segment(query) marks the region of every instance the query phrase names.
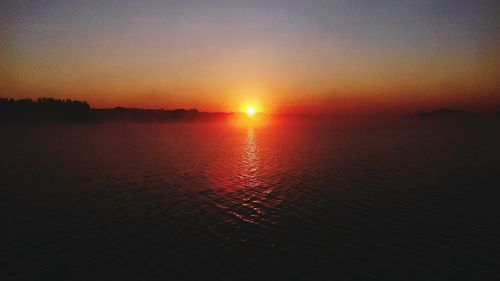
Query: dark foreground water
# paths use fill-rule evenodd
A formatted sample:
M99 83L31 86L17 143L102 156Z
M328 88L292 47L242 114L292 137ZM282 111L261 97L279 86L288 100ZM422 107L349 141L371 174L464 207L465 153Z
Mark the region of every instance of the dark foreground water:
M1 280L492 280L500 277L500 124L455 124L402 121L394 124L277 124L264 127L223 124L136 124L22 126L2 125L0 145L1 224L0 235Z

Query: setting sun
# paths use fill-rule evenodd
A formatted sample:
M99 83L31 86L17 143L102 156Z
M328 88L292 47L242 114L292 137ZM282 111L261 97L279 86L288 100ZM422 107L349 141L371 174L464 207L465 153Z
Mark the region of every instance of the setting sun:
M250 116L255 114L255 112L256 112L254 107L248 107L246 110L247 115L251 115Z

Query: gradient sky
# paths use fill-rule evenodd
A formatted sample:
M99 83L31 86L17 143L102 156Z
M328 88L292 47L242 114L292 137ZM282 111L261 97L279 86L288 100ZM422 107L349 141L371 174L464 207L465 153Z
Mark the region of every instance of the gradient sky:
M445 106L483 111L500 105L500 1L447 1L333 1L257 1L158 1L29 1L19 0L0 3L0 96L17 98L45 96L86 100L94 107L122 106L156 108L196 108L209 111L235 111L250 102L266 112L321 113L399 112Z

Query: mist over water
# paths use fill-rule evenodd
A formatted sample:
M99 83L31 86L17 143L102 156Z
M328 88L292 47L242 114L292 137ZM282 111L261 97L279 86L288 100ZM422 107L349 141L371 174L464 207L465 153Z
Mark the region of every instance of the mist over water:
M498 124L456 124L404 121L391 123L342 123L322 124L313 122L273 124L266 126L235 126L225 123L189 124L104 124L82 125L2 125L0 176L2 189L3 224L0 234L2 263L9 265L0 272L1 279L68 280L290 280L495 280L500 258L500 227L498 223L500 186L500 132Z

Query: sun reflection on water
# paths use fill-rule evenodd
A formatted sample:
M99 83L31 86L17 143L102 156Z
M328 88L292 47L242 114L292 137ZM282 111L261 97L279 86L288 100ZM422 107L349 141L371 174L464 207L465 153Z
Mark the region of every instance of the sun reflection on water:
M275 187L268 181L263 173L264 157L259 149L255 128L249 125L246 129L246 134L245 139L240 148L228 157L224 157L212 166L209 176L212 189L214 193L212 197L214 205L218 209L223 210L226 215L225 224L239 225L244 224L257 225L261 227L272 224L273 218L269 213L274 213L276 205L282 201L281 197L275 196L274 191Z
M243 178L246 179L246 188L250 187L254 187L259 184L259 180L257 175L258 171L257 150L255 140L255 133L252 127L249 127L247 131L247 140L245 152L243 156L244 172Z

